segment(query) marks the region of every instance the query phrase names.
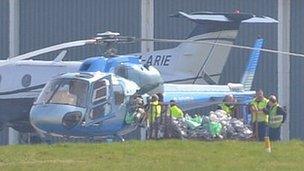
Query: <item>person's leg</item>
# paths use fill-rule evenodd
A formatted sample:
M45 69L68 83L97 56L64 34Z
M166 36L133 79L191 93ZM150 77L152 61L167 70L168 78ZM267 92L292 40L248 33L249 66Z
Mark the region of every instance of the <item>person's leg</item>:
M259 141L263 141L265 136L266 126L265 122L259 122L258 125L258 133Z
M272 142L274 139L274 133L275 135L273 128L269 127L269 137Z
M149 139L153 139L154 127L154 123L150 121L148 122L150 122L149 125L149 137L148 135Z
M281 139L281 127L277 128L277 140L280 141Z
M256 140L259 140L258 131L258 122L253 122L252 125L253 134L253 138Z
M270 128L270 140L273 141L279 141L280 139L280 127L278 128Z

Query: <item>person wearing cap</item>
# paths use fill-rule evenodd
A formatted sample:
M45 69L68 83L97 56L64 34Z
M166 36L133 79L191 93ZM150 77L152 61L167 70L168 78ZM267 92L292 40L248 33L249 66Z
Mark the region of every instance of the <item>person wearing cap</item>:
M158 118L161 116L161 109L162 109L159 101L159 97L155 94L153 94L151 98L150 109L150 111L149 118L148 118L150 123L152 123Z
M181 108L179 108L176 104L175 100L170 100L170 115L174 118L176 119L183 118L184 114Z
M233 95L229 94L231 95L226 95L223 100L223 104L222 102L218 107L219 110L221 110L225 111L228 116L235 117L235 108L234 104L236 101Z
M160 118L162 109L162 105L160 104L158 95L154 94L153 94L151 98L149 113L148 118L149 134L149 138L158 138L158 134Z
M267 107L268 101L268 99L264 97L264 94L262 90L260 89L261 90L257 90L256 93L255 97L250 104L250 109L252 116L252 123L254 130L254 134L256 138L260 141L263 141L265 135L266 125L268 120L267 119L266 113L263 110Z
M283 124L286 119L286 115L287 115L285 111L278 103L277 99L275 95L270 95L269 98L268 107L263 111L268 114L268 119L269 133L269 137L271 141L279 141L280 139L281 128L282 122Z

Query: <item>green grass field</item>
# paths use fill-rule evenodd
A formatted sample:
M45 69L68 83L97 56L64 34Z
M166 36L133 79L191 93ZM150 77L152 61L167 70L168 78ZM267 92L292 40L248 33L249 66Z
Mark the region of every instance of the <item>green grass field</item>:
M147 141L143 142L137 141L131 141L122 143L100 144L89 144L79 143L44 145L17 145L0 147L0 170L260 170L304 170L304 142L300 141L281 142L272 144L272 153L265 152L263 143L251 142L228 141L206 142L200 141L163 140L159 141Z

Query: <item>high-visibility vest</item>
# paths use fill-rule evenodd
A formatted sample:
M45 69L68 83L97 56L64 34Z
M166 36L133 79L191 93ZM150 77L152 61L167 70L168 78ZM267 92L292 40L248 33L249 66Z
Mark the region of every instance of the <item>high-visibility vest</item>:
M182 118L183 116L183 112L178 106L174 105L170 107L170 113L172 117L177 118Z
M224 110L228 116L234 115L234 106L231 106L225 103L222 103L220 106L222 110Z
M254 113L253 112L253 116L252 121L255 122L255 121L262 122L267 122L267 118L266 114L262 111L261 110L265 108L266 108L267 104L269 100L265 98L261 101L257 101L255 97L251 103L251 105L257 109L258 110L259 110L258 112Z
M283 121L283 115L277 115L277 110L279 106L277 103L276 105L271 108L269 112L269 127L273 128L277 128L280 127Z
M149 122L153 123L154 122L156 118L160 117L161 113L161 106L158 101L153 101L155 102L151 102L151 106L149 107L151 107L150 111Z

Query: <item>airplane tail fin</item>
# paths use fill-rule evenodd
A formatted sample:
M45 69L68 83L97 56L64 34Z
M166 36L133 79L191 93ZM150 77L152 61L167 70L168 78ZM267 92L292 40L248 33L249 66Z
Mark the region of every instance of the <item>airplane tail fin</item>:
M184 12L180 11L177 14L170 16L178 18L182 17L187 19L197 24L196 25L196 26L188 38L189 38L207 33L215 32L219 31L228 30L238 30L241 23L277 23L277 20L264 16L258 16L253 14L247 13L233 13L211 12L195 12L188 14Z
M251 53L248 63L247 67L241 81L242 85L243 83L244 89L249 91L251 89L255 73L258 63L260 56L260 50L262 47L264 40L261 38L260 38L256 40L254 47L255 48Z
M156 51L142 55L142 62L148 65L152 65L159 69L162 74L166 76L165 81L170 83L187 83L210 84L218 84L222 71L230 53L231 47L204 44L182 43L175 48ZM186 40L201 41L208 41L218 43L233 44L236 38L241 23L276 23L277 21L271 18L267 17L244 13L225 13L203 12L197 12L189 14L183 12L182 11L172 17L185 18L195 23L195 27Z

